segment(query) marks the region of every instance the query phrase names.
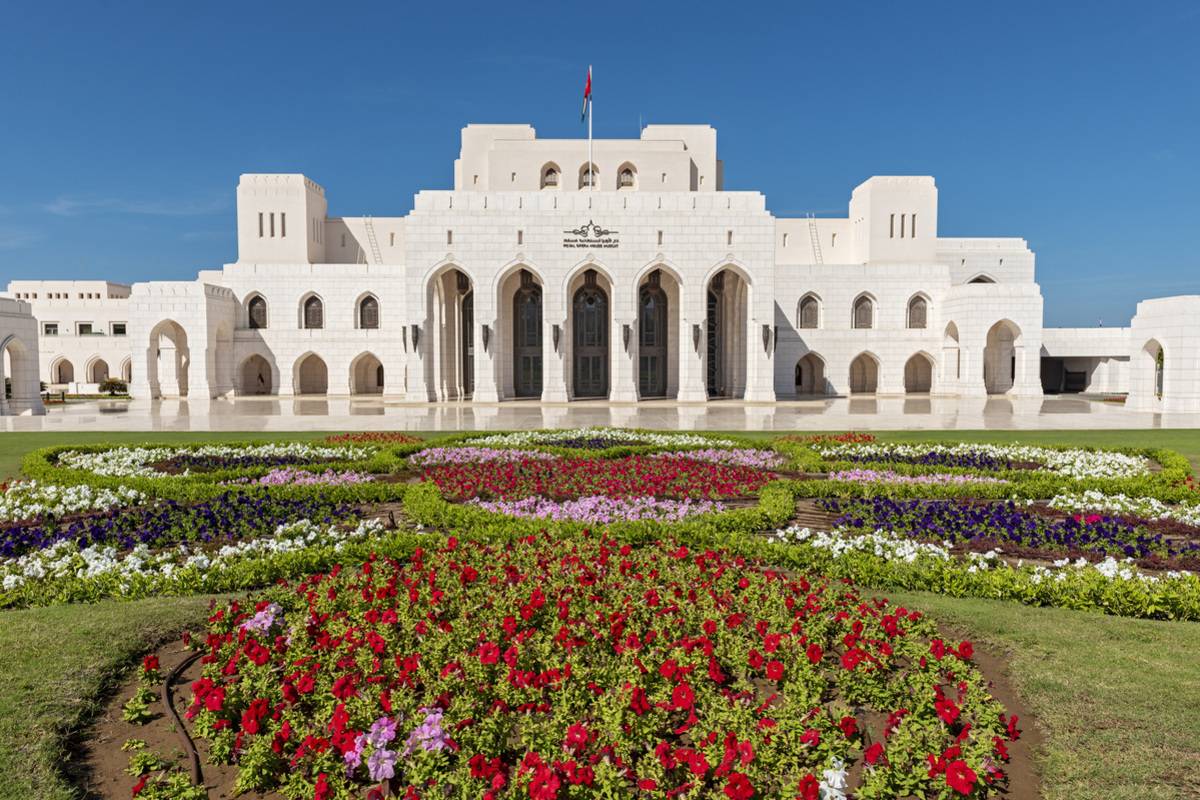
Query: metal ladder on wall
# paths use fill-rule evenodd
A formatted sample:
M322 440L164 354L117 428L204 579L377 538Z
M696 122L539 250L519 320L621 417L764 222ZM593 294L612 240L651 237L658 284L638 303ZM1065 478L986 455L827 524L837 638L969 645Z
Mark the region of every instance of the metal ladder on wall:
M373 263L378 264L383 264L381 254L374 229L372 219L369 215L363 218L369 246L373 259Z
M813 251L814 263L818 264L822 264L823 260L815 214L810 211L807 215L811 242Z

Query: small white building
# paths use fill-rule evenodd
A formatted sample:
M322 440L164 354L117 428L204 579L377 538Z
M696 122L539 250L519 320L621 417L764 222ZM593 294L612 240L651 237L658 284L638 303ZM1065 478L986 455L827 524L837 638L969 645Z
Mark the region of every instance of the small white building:
M1148 408L1165 401L1142 386L1142 336L1178 341L1169 318L1200 297L1143 303L1132 329L1045 329L1034 255L1022 238L940 238L937 187L928 176L871 177L852 191L845 217L776 218L759 192L725 191L714 129L704 125L651 125L635 140L597 140L589 164L587 140L540 140L529 125L469 125L464 130L452 190L420 190L409 214L399 217L329 217L324 188L300 174L243 174L237 188L238 260L189 281L135 283L132 287L102 282L12 281L8 293L32 304L40 329L42 376L47 383L86 392L105 375L125 377L135 397L256 395L387 394L411 401L606 400L625 403L661 397L692 403L721 398L758 401L844 394L1039 395L1046 391L1131 391L1131 403ZM1166 388L1180 390L1177 407L1200 409L1200 375L1172 380L1168 358Z

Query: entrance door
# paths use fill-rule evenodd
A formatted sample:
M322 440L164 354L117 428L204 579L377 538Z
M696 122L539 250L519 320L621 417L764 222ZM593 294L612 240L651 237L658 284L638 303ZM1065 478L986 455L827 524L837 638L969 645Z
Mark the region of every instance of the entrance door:
M724 274L719 273L711 281L707 294L706 321L707 388L709 397L721 397L725 394L723 357L724 345L723 304Z
M575 294L573 302L574 397L579 398L608 396L608 362L609 318L607 294L596 284L597 271L589 269L585 274L585 283Z
M664 397L667 391L668 311L666 294L660 286L660 272L656 270L650 274L647 283L639 291L639 324L638 328L639 354L639 393L642 398Z
M464 398L469 399L473 396L474 382L474 348L473 325L473 291L467 290L461 299L461 369Z
M522 269L520 276L521 284L514 296L513 364L514 390L517 397L540 397L542 390L542 289L534 282L532 273Z

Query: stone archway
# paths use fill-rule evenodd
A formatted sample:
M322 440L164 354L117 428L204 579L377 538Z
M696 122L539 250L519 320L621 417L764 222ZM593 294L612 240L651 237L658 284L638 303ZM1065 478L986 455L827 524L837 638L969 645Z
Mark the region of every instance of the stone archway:
M795 384L795 392L797 396L816 396L828 394L827 382L825 376L825 362L817 353L810 352L797 361L794 372Z
M269 395L274 393L274 384L273 371L269 362L261 354L253 354L244 360L239 370L239 383L238 394L247 396L260 395Z
M739 271L726 266L710 279L705 290L705 379L708 398L739 398L744 396L746 387L747 336L749 305L749 283Z
M541 398L543 391L543 380L545 353L543 329L544 284L540 277L529 268L521 266L512 269L499 280L497 286L497 319L489 349L494 349L498 373L498 393L502 399Z
M571 375L572 397L576 399L606 397L609 393L611 381L610 366L611 328L611 297L607 280L602 280L597 269L589 268L583 272L581 284L572 292L568 325L571 338Z
M674 274L657 266L643 277L638 288L637 303L637 373L639 398L662 398L677 395L679 356L673 349L678 347L680 283Z
M383 394L385 385L384 380L384 369L380 360L373 353L365 352L355 358L351 364L350 371L350 387L351 393L356 395L367 394Z
M188 374L191 359L187 333L183 327L173 320L168 319L160 322L152 328L149 336L146 372L152 398L175 397L186 397L188 393Z
M87 368L87 383L101 384L110 377L109 368L107 361L99 357L94 357L90 362Z
M987 394L1004 394L1012 391L1015 385L1019 367L1019 353L1021 346L1021 330L1016 324L1008 320L1001 320L993 325L988 331L984 351L984 381Z
M75 373L74 366L70 360L66 358L59 358L51 365L51 378L50 383L58 385L65 385L75 382Z
M427 376L430 396L443 400L470 399L475 393L475 328L474 315L475 299L474 282L468 274L456 266L447 266L436 273L429 281L426 288L428 330L431 334L428 341L429 369Z
M851 362L849 372L849 385L851 394L873 394L877 392L878 378L878 361L874 356L868 353L861 353Z
M904 384L906 394L926 394L932 391L934 368L933 360L926 353L916 353L908 359L905 365L904 374Z
M0 343L0 383L3 387L3 391L0 395L0 415L44 414L44 408L40 393L39 371L36 357L29 347L17 335L11 335Z
M328 370L325 361L314 353L308 353L298 360L294 369L294 393L301 395L325 395L328 391Z

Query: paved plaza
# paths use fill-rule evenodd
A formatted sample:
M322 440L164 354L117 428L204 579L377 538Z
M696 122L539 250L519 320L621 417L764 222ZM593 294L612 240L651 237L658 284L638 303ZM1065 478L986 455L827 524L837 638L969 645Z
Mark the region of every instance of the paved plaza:
M663 430L788 430L1053 429L1180 428L1200 426L1200 415L1128 411L1119 404L1091 400L1078 396L1048 396L1028 399L1001 397L973 400L953 398L909 397L837 398L760 404L730 401L689 404L663 400L624 404L601 402L411 403L385 397L239 398L228 400L103 400L48 407L48 415L0 418L0 430L17 431L223 431L386 430L512 430L592 425L641 427Z

